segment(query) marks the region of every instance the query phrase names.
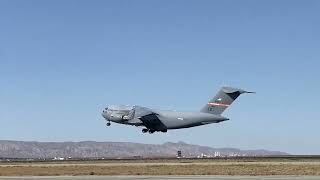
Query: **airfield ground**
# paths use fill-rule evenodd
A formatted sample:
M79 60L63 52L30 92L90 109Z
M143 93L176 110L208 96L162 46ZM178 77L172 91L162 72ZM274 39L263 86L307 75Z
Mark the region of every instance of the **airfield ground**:
M198 159L142 159L120 160L90 160L74 161L70 160L66 161L37 161L39 162L30 161L0 162L0 176L61 176L112 175L186 175L226 175L239 176L237 175L256 176L285 175L312 176L320 176L320 157L274 157L272 158L242 158Z

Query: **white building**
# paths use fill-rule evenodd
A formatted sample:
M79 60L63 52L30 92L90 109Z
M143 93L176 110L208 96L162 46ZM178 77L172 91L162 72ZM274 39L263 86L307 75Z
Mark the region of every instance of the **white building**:
M215 152L214 153L214 157L220 157L221 155L219 151Z
M53 160L64 160L66 158L58 157L54 157Z

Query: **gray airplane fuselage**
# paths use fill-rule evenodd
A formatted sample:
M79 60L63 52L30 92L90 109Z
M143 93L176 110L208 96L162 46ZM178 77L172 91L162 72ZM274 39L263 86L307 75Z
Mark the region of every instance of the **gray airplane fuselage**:
M229 119L222 116L207 113L199 112L188 112L174 111L166 110L168 111L160 110L154 110L158 115L159 113L159 118L164 124L167 128L168 129L175 129L192 127L202 125L213 123L216 123L227 120Z
M213 123L218 123L222 121L228 120L229 119L222 116L207 113L199 112L187 112L167 110L158 110L152 109L152 112L156 114L160 122L156 122L155 124L159 123L154 130L158 131L162 131L168 129L174 129L187 128L202 125ZM119 106L117 108L108 110L109 108L113 108L118 106L112 106L102 112L102 116L108 121L111 121L117 123L130 125L141 126L145 124L139 118L141 117L135 117L129 120L126 120L122 117L126 116L129 106L126 108L121 108L125 106Z
M108 120L107 126L110 126L110 122L114 122L116 123L137 126L142 126L146 127L141 131L145 133L147 132L152 133L156 131L160 131L165 132L170 129L177 129L186 128L203 125L214 123L218 123L229 119L221 115L232 103L237 97L244 93L252 93L240 89L229 87L222 87L215 97L212 98L200 111L196 112L189 112L166 110L161 110L138 106L122 106L124 105L109 106L103 110L102 115L107 122Z

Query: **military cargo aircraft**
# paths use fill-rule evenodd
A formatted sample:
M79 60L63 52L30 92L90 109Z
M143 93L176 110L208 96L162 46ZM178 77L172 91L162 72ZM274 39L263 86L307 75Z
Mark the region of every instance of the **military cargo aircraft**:
M214 97L198 112L186 112L167 110L161 110L138 106L112 105L107 107L103 110L102 115L107 122L107 126L111 126L111 122L128 125L139 126L144 127L141 132L151 134L155 132L167 132L168 130L175 129L188 128L203 125L214 123L219 123L230 119L221 115L231 104L234 100L242 94L247 93L255 93L251 92L245 91L241 89L229 87L222 87L215 97Z

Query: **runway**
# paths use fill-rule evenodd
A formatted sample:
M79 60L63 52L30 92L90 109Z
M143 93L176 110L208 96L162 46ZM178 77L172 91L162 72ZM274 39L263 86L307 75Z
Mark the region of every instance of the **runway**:
M6 177L0 177L1 180L23 180L21 179L30 180L85 180L89 179L94 180L150 180L148 179L157 180L185 180L183 179L190 180L207 180L211 179L222 180L248 180L246 179L253 180L319 180L320 176L199 176L195 175L197 176L28 176Z
M263 159L174 159L163 159L151 160L147 159L137 160L114 160L92 161L88 160L74 161L61 161L27 162L4 162L0 163L0 179L90 179L116 179L121 180L144 179L167 179L171 180L184 179L320 179L320 160L312 158L290 158L283 158L271 159L265 158Z

